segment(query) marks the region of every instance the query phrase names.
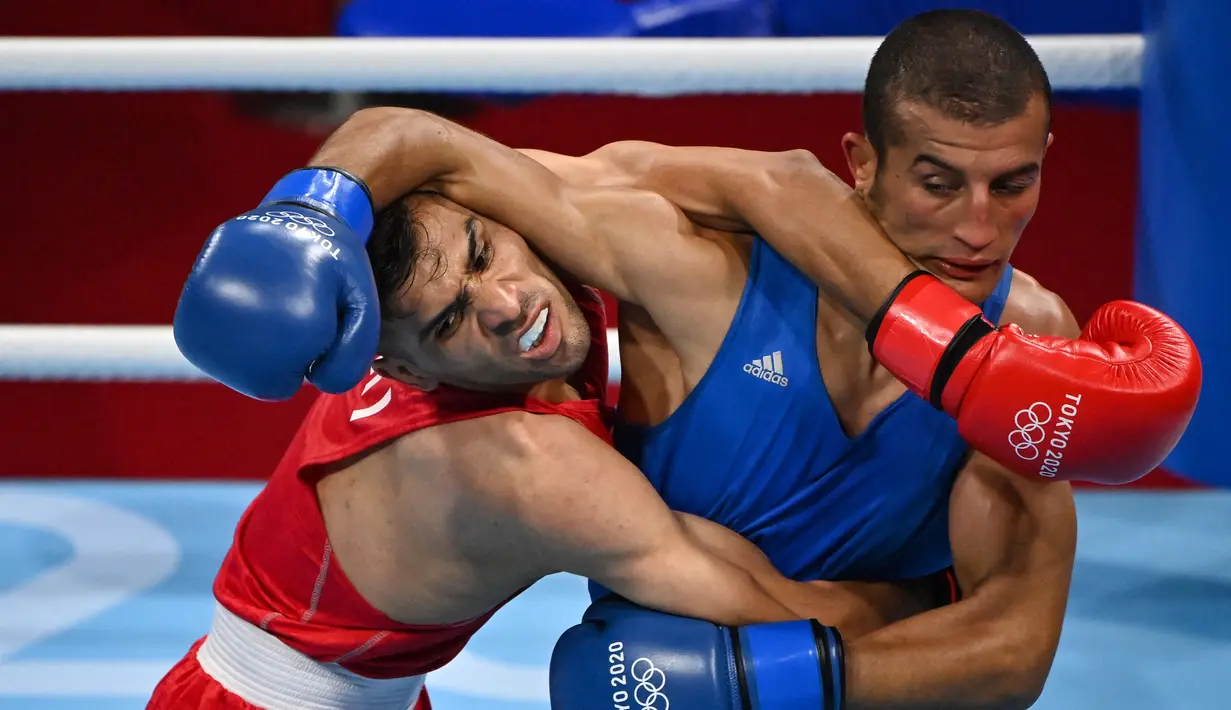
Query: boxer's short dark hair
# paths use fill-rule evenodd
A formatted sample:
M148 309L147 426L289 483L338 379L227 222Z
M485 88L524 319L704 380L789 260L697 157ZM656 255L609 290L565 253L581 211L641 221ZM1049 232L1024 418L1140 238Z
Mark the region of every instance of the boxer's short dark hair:
M992 15L974 10L935 10L916 15L896 27L884 40L873 57L866 79L862 105L865 134L878 156L905 137L895 106L902 102L919 102L950 118L980 126L996 125L1022 114L1031 98L1042 94L1050 119L1052 92L1047 73L1033 48L1010 24Z
M416 209L416 203L412 194L395 201L376 214L372 231L366 246L367 252L374 276L383 323L393 323L407 316L398 305L398 295L411 286L419 263L431 251L437 258L436 270L441 266L439 256L427 246L427 233Z

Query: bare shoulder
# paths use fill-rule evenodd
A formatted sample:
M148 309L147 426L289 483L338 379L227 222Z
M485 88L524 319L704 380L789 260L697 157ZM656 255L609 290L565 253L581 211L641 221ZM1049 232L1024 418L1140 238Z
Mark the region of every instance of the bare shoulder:
M500 530L505 541L515 541L525 551L533 551L540 572L569 571L585 575L596 571L594 564L625 549L660 537L678 523L641 472L607 443L579 423L565 416L511 412L443 426L430 440L410 436L399 443L415 455L448 456L444 469L464 505L490 531ZM638 527L638 535L628 532Z
M536 517L524 503L534 501L536 510L553 509L607 487L626 485L631 478L644 480L639 471L582 424L564 415L518 411L495 414L432 427L402 437L396 444L401 471L434 471L442 486L455 489L461 495L523 524L533 524Z
M499 529L506 538L537 549L552 536L538 534L544 528L559 531L558 519L583 506L592 493L597 494L598 474L616 453L579 423L562 415L515 411L484 416L427 428L404 436L396 442L397 470L429 482L435 491L450 491L450 505L473 516L472 526L485 535Z
M1080 334L1080 327L1068 306L1060 296L1044 287L1036 278L1016 268L1013 273L1010 293L1001 320L1001 324L1016 324L1025 332L1036 335L1060 336L1074 338Z
M554 539L584 525L584 506L599 494L570 483L570 474L589 444L602 442L579 424L563 416L514 411L439 424L403 434L321 481L318 491L328 534L341 563L356 570L352 582L379 608L411 623L436 623L426 609L450 619L469 618L545 574L558 571L559 562L550 554ZM396 586L410 568L421 571L438 586ZM451 590L447 598L441 596L441 588Z
M428 427L402 436L395 443L396 455L405 462L423 464L437 463L462 475L474 469L490 468L494 464L515 464L520 461L550 454L560 449L565 449L594 438L583 426L563 416L538 414L525 411L515 411L486 415Z
M488 475L492 470L504 467L515 473L521 460L533 455L531 450L543 440L529 412L509 412L471 418L428 426L401 435L337 465L336 472L323 479L321 486L339 488L348 480L347 487L390 491L413 489L429 490L438 498L459 497L468 498L500 497L503 478Z

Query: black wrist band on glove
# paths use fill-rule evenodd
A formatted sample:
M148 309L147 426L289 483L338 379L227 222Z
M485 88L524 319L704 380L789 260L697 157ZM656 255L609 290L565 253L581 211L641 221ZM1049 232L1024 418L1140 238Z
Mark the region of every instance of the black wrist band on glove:
M326 165L309 165L291 172L302 170L325 170L338 173L358 185L363 191L368 199L369 203L373 205L373 211L375 212L375 206L370 189L363 180L346 170L334 166Z
M942 410L942 396L950 378L971 347L996 329L983 316L981 312L964 323L955 336L948 344L938 362L933 375L928 398L931 405L938 410Z
M892 292L883 302L869 323L865 332L865 338L871 354L873 350L877 334L885 316L901 292L909 282L921 276L930 275L926 270L915 270L902 279Z
M733 630L730 635L732 656L734 660L738 691L743 708L754 708L749 689L745 667L745 663L740 635L737 631Z
M844 644L840 633L836 628L824 626L814 618L811 622L821 674L822 688L824 698L821 710L841 710L845 709L846 689L846 665Z
M837 628L830 628L831 631L835 638L837 658L835 668L836 676L839 680L840 686L837 696L837 707L833 710L845 710L847 684L845 650L844 642Z

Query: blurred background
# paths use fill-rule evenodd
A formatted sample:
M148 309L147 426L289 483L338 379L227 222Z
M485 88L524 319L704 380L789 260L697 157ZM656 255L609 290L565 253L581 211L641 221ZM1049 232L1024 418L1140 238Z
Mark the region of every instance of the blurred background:
M128 0L121 3L48 0L6 5L0 31L8 36L499 37L877 37L918 11L941 7L979 7L1007 19L1025 34L1141 35L1147 43L1139 88L1059 93L1041 206L1013 261L1065 298L1081 322L1106 301L1128 297L1160 307L1190 330L1206 365L1202 402L1185 439L1163 468L1124 490L1082 489L1079 565L1061 654L1040 707L1222 708L1231 689L1231 508L1225 411L1231 404L1231 342L1220 311L1231 306L1220 278L1231 253L1218 207L1231 147L1226 131L1231 54L1221 33L1231 26L1231 4L1202 0L1068 0L956 2L909 0L474 0L438 4L391 0L249 0L243 4L180 0ZM845 177L839 137L861 128L858 94L728 94L658 98L594 95L484 96L411 93L8 91L0 91L0 127L7 167L0 174L4 222L0 324L169 325L184 278L204 239L216 224L255 204L278 177L305 162L328 133L355 109L369 105L405 105L437 111L510 145L578 154L621 138L770 150L807 148ZM206 382L30 381L6 365L0 399L0 708L140 708L154 683L209 626L211 582L239 514L273 467L317 392L307 387L290 403L252 401ZM586 606L580 580L553 577L501 613L457 663L429 680L440 710L489 706L546 708L545 663L553 641ZM18 347L0 326L0 352Z

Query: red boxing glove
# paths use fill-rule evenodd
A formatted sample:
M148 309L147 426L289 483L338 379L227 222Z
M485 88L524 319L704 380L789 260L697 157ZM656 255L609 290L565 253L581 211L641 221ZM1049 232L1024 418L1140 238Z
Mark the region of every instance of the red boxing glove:
M1178 443L1194 412L1201 385L1201 363L1194 343L1177 323L1147 306L1122 300L1101 306L1077 340L1026 335L1015 324L998 328L985 319L980 310L928 273L919 271L905 278L869 325L867 336L875 358L917 394L957 419L960 434L972 447L1020 475L1040 480L1080 480L1116 486L1135 481L1158 466Z

